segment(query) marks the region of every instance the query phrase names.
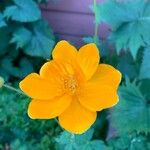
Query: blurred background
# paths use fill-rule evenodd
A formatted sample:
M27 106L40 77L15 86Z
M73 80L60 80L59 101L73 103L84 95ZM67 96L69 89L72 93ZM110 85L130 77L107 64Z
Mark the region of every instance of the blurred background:
M90 150L150 150L150 60L150 0L70 0L0 0L0 90L0 150ZM120 99L118 105L113 108L101 111L98 115L97 120L93 126L87 132L82 135L73 135L61 129L55 120L31 120L27 115L27 110L30 99L14 91L19 90L18 83L22 79L28 74L32 72L38 72L41 65L51 58L51 52L55 44L62 39L68 40L78 48L84 44L94 42L99 48L101 56L101 63L105 63L110 64L121 71L123 77L118 92ZM3 78L6 83L3 84Z
M59 39L65 39L71 41L71 43L72 43L79 47L84 44L82 38L88 36L92 36L94 33L94 15L92 11L92 8L93 0L82 0L78 1L70 0L58 0L54 1L49 1L48 5L44 6L41 7L43 16L49 23L53 29L55 35L59 37ZM107 27L106 24L102 23L101 24L99 28L101 28L101 35L99 30L99 36L102 38L100 39L105 39L109 32ZM99 3L105 0L97 0Z

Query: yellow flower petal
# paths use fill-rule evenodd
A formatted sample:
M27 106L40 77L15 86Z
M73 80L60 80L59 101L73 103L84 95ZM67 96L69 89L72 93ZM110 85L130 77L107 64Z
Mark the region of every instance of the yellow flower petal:
M88 129L89 129L91 125L95 122L97 114L95 113L97 112L92 112L88 110L82 106L81 105L78 101L77 99L73 99L71 105L59 116L59 120L60 124L64 129L68 131L76 134L80 134L84 132Z
M57 84L53 84L53 81L52 84L51 84L50 80L46 80L42 78L37 74L36 73L32 73L28 75L25 79L20 82L20 84L19 84L22 91L31 97L35 99L48 99L48 100L53 98L57 96L59 96L63 93L60 92L62 92L60 88L59 88Z
M97 84L106 85L113 87L115 89L117 89L121 80L121 76L122 76L120 72L112 66L105 64L101 64L99 65L97 70L93 76L90 80L90 81L97 82Z
M68 131L76 134L80 134L86 131L93 124L96 119L97 111L114 106L118 101L117 89L121 79L121 73L111 66L103 64L99 66L99 58L100 60L99 51L94 43L88 44L82 47L77 51L75 47L74 47L66 41L60 41L55 47L52 54L53 60L46 63L41 67L39 75L35 73L28 75L25 79L20 82L20 88L28 95L34 99L29 103L28 114L31 118L36 119L49 119L53 118L58 117L61 126Z
M66 41L62 40L63 41L58 42L53 51L52 54L54 60L61 59L59 60L69 61L69 62L73 61L74 58L75 60L77 53L77 52L76 48Z
M40 71L39 75L40 73L40 76L49 80L51 80L51 78L55 78L57 76L58 77L61 72L59 71L56 65L56 62L52 60L52 61L47 62L41 67Z
M80 67L85 75L86 79L88 80L90 79L97 69L100 57L99 56L99 51L95 44L88 44L80 48L77 56L77 61Z
M85 85L85 89L82 91L84 92L79 95L79 100L82 105L88 109L92 111L100 111L100 110L114 106L116 103L117 105L118 100L118 96L116 90L115 91L112 87L101 84L103 85L101 85L94 82L90 82Z
M45 63L40 70L40 76L46 79L50 80L54 80L56 82L64 76L70 74L74 74L74 69L72 65L66 62L64 62L59 60L55 61L57 60L52 60L52 61Z
M71 97L65 95L65 96L55 98L51 100L39 100L33 99L30 103L28 109L28 114L30 118L35 119L49 119L54 118L60 115L70 104L72 99L71 98Z

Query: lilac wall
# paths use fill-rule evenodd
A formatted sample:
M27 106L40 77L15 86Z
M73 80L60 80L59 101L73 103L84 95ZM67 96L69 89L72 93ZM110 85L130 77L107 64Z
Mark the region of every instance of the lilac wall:
M51 25L53 29L55 34L61 39L69 40L77 46L81 46L83 44L82 39L83 37L93 35L94 31L94 16L92 12L91 13L90 5L92 5L93 1L94 0L49 0L49 4L46 6L42 6L42 12L45 19L48 20L49 24ZM102 24L100 28L101 33L100 34L101 37L104 38L107 36L108 32L108 30L104 24ZM97 2L100 2L104 0L102 0L97 0Z

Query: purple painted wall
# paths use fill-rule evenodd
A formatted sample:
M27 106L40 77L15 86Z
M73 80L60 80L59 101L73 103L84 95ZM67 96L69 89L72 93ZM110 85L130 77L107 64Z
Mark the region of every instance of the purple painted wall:
M49 23L53 29L55 34L60 38L58 39L63 39L67 40L71 42L77 46L81 46L83 44L82 39L84 37L93 35L94 31L94 16L90 8L90 4L91 6L93 2L93 0L59 0L53 1L55 0L50 0L48 5L46 6L41 6L42 8L42 13L45 19L48 20ZM108 32L108 28L103 24L101 24L100 29L100 35L103 39L104 38L107 36ZM97 0L97 2L101 2L104 0Z

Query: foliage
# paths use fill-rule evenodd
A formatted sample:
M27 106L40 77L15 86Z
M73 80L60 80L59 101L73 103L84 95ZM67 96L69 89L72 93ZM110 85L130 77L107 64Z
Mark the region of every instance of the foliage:
M103 141L99 140L92 140L93 135L94 131L95 130L91 129L89 130L85 133L81 135L76 135L69 133L65 131L60 134L62 135L59 135L56 139L57 144L58 142L57 149L60 150L75 150L79 149L84 150L97 150L101 149L103 150L107 149L107 148Z
M8 18L7 19L11 18L11 20L22 22L31 22L39 20L41 15L40 10L39 10L37 5L34 1L30 0L13 0L14 4L14 5L9 6L5 8L4 13L4 17Z
M113 120L112 122L114 127L118 129L116 130L121 133L131 132L133 131L142 132L146 133L146 134L150 132L150 111L149 100L141 93L140 89L139 84L137 85L135 81L131 83L128 78L127 80L126 78L125 85L122 85L119 90L120 103L116 106L114 108L112 111L111 119Z
M149 150L150 148L150 95L150 62L149 64L150 51L149 47L150 43L150 32L149 28L150 24L150 5L149 1L143 1L139 0L133 1L107 1L109 0L99 3L94 11L96 14L96 21L99 25L102 21L110 25L112 31L108 37L105 42L98 38L98 36L96 41L94 41L94 37L84 37L83 39L85 43L95 42L101 51L101 62L110 64L116 67L121 71L123 76L122 83L118 90L119 99L120 99L119 103L115 107L108 110L107 115L109 127L109 131L105 126L105 130L107 131L107 136L103 138L108 149L121 150ZM113 43L116 47L111 47Z
M135 132L128 134L124 134L119 137L109 139L108 143L110 147L111 145L112 149L123 150L142 150L140 149L149 150L150 148L150 143L149 136L146 136L142 134L137 134Z
M147 47L144 52L143 60L141 66L139 78L142 79L146 79L146 78L150 79L150 70L149 72L150 68L150 62L149 64L150 53L150 47Z
M31 64L31 59L34 57L41 57L41 61L42 60L49 58L51 54L50 50L54 47L55 41L54 36L51 29L46 22L42 19L41 14L41 12L38 4L45 1L43 1L25 0L9 0L1 3L4 5L1 5L0 10L0 65L0 75L4 77L6 81L7 80L13 77L21 78L25 76L27 74L31 72L36 68L32 62Z
M29 150L27 149L43 150L47 149L47 150L54 145L54 142L55 134L59 134L60 130L60 128L59 128L54 120L32 120L28 118L26 110L27 106L29 102L29 98L16 94L7 90L3 89L4 90L0 90L0 119L1 128L0 129L0 144L4 146L5 146L6 142L12 149L23 150L21 149Z
M74 135L62 130L57 123L56 120L31 120L27 115L27 108L30 100L26 97L5 89L7 88L0 89L0 149L23 150L54 150L100 150L150 150L150 65L149 61L150 55L150 5L149 1L135 0L121 1L112 0L97 4L95 11L96 15L96 21L99 25L102 21L110 25L112 31L105 41L97 37L96 42L94 37L90 36L82 38L86 44L87 43L95 42L100 49L101 57L101 62L110 64L117 68L121 71L123 76L122 83L118 90L120 101L116 107L99 112L95 123L90 130L81 135ZM18 87L17 83L18 79L23 77L30 72L38 70L38 67L51 55L50 51L55 43L55 39L51 29L45 21L43 21L39 7L39 3L46 3L48 0L2 0L2 3L0 0L0 75L12 86Z
M6 26L6 23L3 18L3 16L0 12L0 27L2 27Z
M54 41L52 40L50 40L52 33L52 32L48 27L47 23L40 21L39 22L35 22L31 27L32 29L30 30L26 28L22 27L17 29L13 34L13 36L10 42L12 43L16 43L17 50L19 48L23 48L24 53L25 53L31 56L37 56L45 58L49 58L50 56L50 50L52 50L54 43Z
M100 138L100 136L96 137L97 132L100 132L100 126L102 123L101 121L100 124L96 125L85 133L81 135L72 135L72 134L62 130L54 120L32 120L28 118L26 110L28 104L30 99L23 96L16 94L5 89L0 91L0 113L0 121L1 125L0 132L0 144L2 148L7 147L13 150L17 149L18 150L26 150L30 149L39 150L47 150L51 149L62 150L60 149L67 150L79 150L77 149L86 150L84 149L91 150L100 150L98 149L107 150L121 150L119 149L140 150L144 146L144 150L148 150L150 146L150 141L149 135L142 134L138 134L133 131L127 134L119 134L110 138L106 139ZM100 113L98 120L99 120L103 113ZM105 115L103 119L106 119ZM101 130L105 130L102 127ZM97 130L96 128L97 125Z
M138 133L143 133L147 134L150 132L149 128L150 124L150 110L149 101L150 97L149 93L150 89L150 81L149 60L148 62L150 49L149 50L150 38L149 28L150 24L150 5L149 1L143 1L139 0L133 1L127 1L121 2L113 0L114 1L106 1L97 5L97 8L95 12L97 15L96 21L101 24L101 20L111 25L112 32L108 38L109 42L113 41L116 46L117 52L120 53L121 49L129 49L131 56L128 51L123 53L119 57L114 52L113 55L108 54L107 57L103 56L103 61L110 63L119 68L123 74L124 80L124 84L120 87L118 92L120 99L120 103L110 111L111 125L116 129L119 134L125 133L129 133L135 131ZM110 45L106 48L109 49ZM134 79L134 81L130 81ZM133 57L132 59L131 54Z
M97 20L98 22L103 21L111 25L112 29L112 34L111 32L110 40L111 40L115 43L117 52L118 52L119 54L122 49L127 49L129 48L132 55L134 59L136 59L137 53L139 48L143 46L144 47L145 47L150 44L150 32L149 28L150 24L150 6L149 1L138 0L132 1L121 2L114 0L110 1L107 1L103 3L98 5L96 10L97 10L98 15Z

